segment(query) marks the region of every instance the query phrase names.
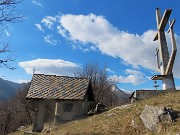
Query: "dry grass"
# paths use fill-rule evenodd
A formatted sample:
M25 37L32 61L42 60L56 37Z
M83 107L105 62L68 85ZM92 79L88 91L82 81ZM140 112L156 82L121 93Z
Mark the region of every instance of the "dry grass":
M179 133L180 133L180 118L178 118L176 122L172 123L162 123L158 125L159 129L157 132L151 132L143 126L143 125L139 117L145 105L161 106L172 107L174 111L175 110L179 111L180 113L180 91L160 95L152 98L141 101L139 101L133 104L129 105L124 108L118 107L114 108L107 112L97 115L89 117L88 118L76 121L69 122L65 124L59 125L60 126L54 128L49 132L44 132L40 134L43 135L45 134L49 135L157 135L155 134L164 135L175 135ZM137 128L134 128L130 125L132 120L133 119L134 119L136 127ZM10 134L12 135L16 135L18 134ZM19 135L21 135L20 131Z

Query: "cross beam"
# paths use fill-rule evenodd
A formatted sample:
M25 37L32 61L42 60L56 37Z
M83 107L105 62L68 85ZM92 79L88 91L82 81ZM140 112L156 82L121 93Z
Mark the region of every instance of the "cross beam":
M172 9L165 10L165 11L162 18L160 18L160 15L159 8L157 8L157 12L156 13L158 17L157 18L162 20L158 20L159 24L158 25L158 30L163 31L164 31L164 30L169 19L170 15L172 11ZM153 41L159 40L158 39L158 33L156 33L155 37Z
M167 65L165 74L170 74L172 70L174 63L176 55L177 49L176 43L174 35L173 27L176 20L174 18L174 20L169 22L170 28L168 30L168 34L170 31L171 35L172 48L172 52L170 58L168 62L168 65Z
M164 14L159 24L158 28L161 32L162 31L164 30L169 19L170 15L172 11L172 9L167 9L169 10L165 10Z

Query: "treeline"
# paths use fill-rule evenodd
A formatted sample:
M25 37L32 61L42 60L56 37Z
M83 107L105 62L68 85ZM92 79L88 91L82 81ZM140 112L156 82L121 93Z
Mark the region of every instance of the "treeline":
M5 100L0 102L0 134L2 135L6 135L6 134L17 130L18 127L27 125L32 124L33 120L33 114L35 107L35 102L31 100L26 100L26 97L29 86L29 84L18 90L18 91L11 99Z

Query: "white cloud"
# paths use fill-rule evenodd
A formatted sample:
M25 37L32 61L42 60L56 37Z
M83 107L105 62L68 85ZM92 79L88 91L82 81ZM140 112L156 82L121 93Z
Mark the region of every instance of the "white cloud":
M57 21L57 17L48 16L44 18L40 21L47 27L47 28L52 29L52 26L55 24L53 23Z
M180 90L180 86L176 86L176 89L179 90Z
M152 76L146 76L146 79L151 80Z
M77 42L81 42L84 49L89 47L87 43L93 44L95 48L98 48L102 53L113 57L117 57L121 59L123 64L124 63L130 65L135 68L144 67L142 68L150 69L154 71L157 71L157 67L155 57L155 48L158 47L158 43L153 41L153 39L155 35L155 31L151 30L149 30L145 32L141 35L135 34L133 34L119 30L118 29L114 27L102 16L97 16L93 14L85 15L76 15L68 14L66 15L62 15L60 19L60 23L61 31L66 31L62 34L67 34L65 35L69 38L67 39L70 40L76 43ZM180 54L178 51L176 59L174 71L175 73L175 77L179 77L180 79L180 73L178 70L180 67ZM177 43L177 45L180 45L180 36L176 35ZM170 39L168 34L167 42L170 43ZM83 44L87 44L86 46ZM80 48L79 46L76 48ZM61 29L63 28L64 30Z
M44 32L44 30L40 24L35 24L35 25L39 31L40 31Z
M9 32L6 30L4 30L5 34L8 36L10 36Z
M19 83L26 83L30 82L30 80L20 79L18 80L16 80L12 82Z
M65 30L69 32L70 38L71 40L75 41L79 41L85 43L92 43L97 47L99 48L101 52L110 56L114 57L118 57L122 58L122 60L135 67L137 67L140 65L146 68L149 68L155 70L155 62L153 64L148 62L151 61L155 61L154 58L149 56L154 54L155 44L152 40L154 36L155 32L153 31L149 31L145 32L142 36L127 33L127 32L120 31L116 28L111 25L105 18L101 16L97 16L93 14L91 14L86 16L80 15L65 15L61 17L61 22L60 20L61 25ZM145 58L143 59L138 59L140 58Z
M54 17L50 16L48 16L45 18L51 21L56 22L58 17L59 16Z
M90 51L95 51L98 49L104 54L117 58L120 58L122 64L130 65L134 68L139 69L142 67L157 72L157 68L155 55L155 48L158 47L158 42L154 42L153 39L156 32L152 30L148 30L141 35L133 34L120 30L115 27L102 16L98 16L94 14L84 15L76 15L68 14L64 15L63 14L59 15L53 16L48 16L42 19L42 23L48 28L52 30L53 26L56 25L56 29L59 34L71 42L73 49L79 49L85 52ZM180 53L177 51L177 56L175 61L174 72L174 76L180 78L180 72L178 72L180 65ZM52 44L56 44L50 40L51 36L47 37L46 35L45 41ZM180 45L180 36L176 35L177 45ZM170 36L168 33L167 42L170 43Z
M5 80L6 76L1 76L0 78Z
M106 68L105 70L111 73L114 73L114 71L110 70L112 69Z
M22 62L19 62L19 66L23 68L25 69L23 70L25 70L27 74L31 74L31 75L33 74L33 70L35 69L35 73L40 74L47 74L60 75L69 76L73 76L75 72L81 68L78 64L68 61L65 61L60 59L36 59L34 60Z
M128 94L132 94L133 91L132 90L120 89L123 91Z
M40 7L43 7L43 5L39 2L36 0L32 0L32 3Z
M57 40L53 39L53 35L48 35L44 37L44 41L47 43L54 45L55 45L59 42Z
M142 72L134 70L128 69L126 70L126 74L128 74L128 76L124 77L125 76L120 76L114 75L109 77L109 81L110 80L115 83L132 83L133 85L137 85L143 83L145 80L145 76Z
M57 26L58 33L62 36L66 38L67 38L66 33L67 35L67 31L60 26Z

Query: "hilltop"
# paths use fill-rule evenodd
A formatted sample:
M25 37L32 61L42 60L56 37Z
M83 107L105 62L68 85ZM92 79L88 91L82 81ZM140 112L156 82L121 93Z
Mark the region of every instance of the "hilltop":
M86 118L79 120L77 120L60 125L56 127L55 127L50 131L45 130L45 131L39 134L44 135L44 134L53 135L105 135L145 135L143 134L149 135L158 134L167 135L171 135L180 133L180 117L177 118L176 122L172 123L160 123L158 126L158 131L154 133L145 128L141 121L139 117L145 105L150 105L164 107L172 107L174 111L175 110L179 112L180 112L180 91L177 91L156 96L146 100L138 101L135 103L127 105L117 107L113 108L106 112ZM135 122L137 127L135 128L134 128L130 125L133 118ZM19 131L15 133L11 133L10 135L21 135L24 133Z
M0 80L0 100L5 99L7 99L14 95L15 95L15 94L19 88L23 87L24 85L25 84L21 84L17 83L2 79L1 77Z

